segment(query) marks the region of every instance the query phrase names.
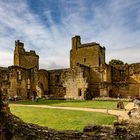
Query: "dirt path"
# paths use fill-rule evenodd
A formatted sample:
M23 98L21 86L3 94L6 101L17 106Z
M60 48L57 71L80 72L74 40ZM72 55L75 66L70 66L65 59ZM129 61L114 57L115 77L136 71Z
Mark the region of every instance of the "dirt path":
M30 107L34 107L41 108L39 107L43 108L56 109L71 110L83 111L92 112L98 112L105 113L118 116L118 119L124 120L129 119L129 116L127 114L130 108L131 109L133 105L133 103L129 103L126 105L126 109L128 110L119 110L105 109L96 109L86 108L72 107L61 107L55 106L41 105L30 105L16 104L12 104L9 106L23 106Z

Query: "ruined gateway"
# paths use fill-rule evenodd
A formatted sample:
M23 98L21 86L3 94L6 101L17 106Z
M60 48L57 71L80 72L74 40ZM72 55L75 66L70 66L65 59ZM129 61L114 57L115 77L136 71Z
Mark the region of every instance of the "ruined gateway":
M129 96L133 97L140 94L140 63L137 63L129 65L123 65L111 66L105 63L105 47L100 46L100 44L94 42L90 43L82 44L81 41L80 36L76 36L72 38L72 48L70 51L70 68L64 69L49 70L39 69L39 56L33 51L27 52L24 48L24 44L18 40L15 41L14 60L14 65L10 66L7 68L0 67L0 88L3 92L7 92L10 97L14 97L16 95L23 98L29 98L36 92L39 97L43 96L47 97L51 99L91 99L95 97L115 97L120 93L124 98Z

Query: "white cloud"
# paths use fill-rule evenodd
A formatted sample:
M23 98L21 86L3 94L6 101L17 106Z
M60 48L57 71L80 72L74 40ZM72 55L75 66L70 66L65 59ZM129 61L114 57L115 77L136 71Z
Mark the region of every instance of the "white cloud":
M125 0L127 1L119 0L116 1L112 0L107 0L106 3L101 3L97 5L93 0L88 6L87 1L82 0L72 1L59 1L60 11L60 21L62 22L57 24L53 19L52 14L53 13L52 9L44 8L46 6L42 4L43 11L49 25L48 27L45 22L46 21L42 21L39 16L31 11L27 1L19 0L2 0L0 3L0 40L1 44L0 51L0 66L8 66L13 64L13 59L14 41L19 39L25 43L25 49L30 50L30 49L35 50L40 57L40 67L45 69L69 67L69 51L71 47L71 37L77 34L81 35L82 42L98 42L102 45L106 47L107 52L106 56L108 61L113 58L121 59L129 63L139 61L140 59L138 51L140 50L139 46L140 42L139 38L140 34L140 15L139 17L140 9L140 4L139 0Z
M129 47L131 48L116 49L112 51L107 51L107 62L108 62L112 59L116 58L117 59L123 60L125 63L130 63L128 64L132 63L136 63L140 62L140 57L139 53L140 51L140 47ZM134 57L131 57L132 56Z

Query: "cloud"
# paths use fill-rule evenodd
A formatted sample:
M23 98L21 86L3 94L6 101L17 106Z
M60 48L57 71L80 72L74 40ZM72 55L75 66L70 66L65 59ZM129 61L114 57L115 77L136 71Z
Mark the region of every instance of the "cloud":
M62 55L62 52L54 46L61 46L59 47L66 45L59 36L60 36L60 33L55 26L53 26L49 29L45 27L38 18L37 16L31 13L27 4L22 1L14 1L14 3L9 1L7 6L6 2L2 1L0 3L0 18L1 32L0 36L1 46L2 46L1 51L4 54L0 56L1 63L1 65L5 66L9 65L9 62L13 63L13 60L11 60L11 56L7 55L11 49L11 47L13 52L14 48L14 40L19 39L21 39L24 43L25 41L25 47L27 50L32 49L39 51L36 53L40 53L40 58L42 57L46 57L46 58L50 56L54 57L53 63L56 63L55 57L58 51L58 55ZM63 42L56 41L57 39L61 41ZM13 31L11 35L10 32ZM56 35L58 36L56 38L55 34ZM51 64L45 63L49 65L48 66ZM9 9L8 11L7 13L7 9ZM6 37L5 33L7 33ZM7 54L5 53L3 52L7 52ZM9 60L7 63L7 59Z
M0 40L1 44L0 51L2 55L0 55L0 66L8 66L13 64L14 41L19 39L25 43L25 49L29 51L30 49L35 51L40 57L40 68L50 69L53 68L60 68L69 67L69 51L71 47L71 37L78 34L82 37L82 42L97 42L106 47L107 53L107 62L111 59L115 58L124 60L126 62L130 63L139 61L139 55L138 53L140 41L139 39L140 33L140 4L139 0L126 0L125 2L122 0L113 1L115 0L98 1L88 0L90 1L82 0L78 0L64 1L66 0L55 1L43 0L37 1L27 0L29 1L17 0L0 0Z
M107 62L108 62L112 59L114 59L114 55L116 59L118 59L122 60L126 63L130 63L128 64L132 63L136 63L140 62L140 57L139 53L140 51L140 47L135 46L137 47L132 47L124 48L116 49L108 51L107 50L107 54L108 58L107 56ZM134 57L131 57L132 56Z

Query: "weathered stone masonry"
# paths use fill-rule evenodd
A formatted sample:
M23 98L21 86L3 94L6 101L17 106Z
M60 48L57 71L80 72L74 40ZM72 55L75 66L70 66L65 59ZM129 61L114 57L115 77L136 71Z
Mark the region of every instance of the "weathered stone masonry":
M124 97L132 96L130 97L140 96L140 63L133 64L129 65L113 66L106 64L105 59L105 47L103 47L99 44L95 42L83 44L82 45L80 36L76 36L72 38L72 47L70 51L70 68L64 69L49 70L45 70L39 69L39 56L34 52L36 51L31 51L27 52L24 48L24 43L19 41L15 41L14 59L14 65L7 68L0 68L0 80L1 81L0 89L7 92L9 96L14 97L15 95L20 96L23 98L30 98L36 93L39 97L43 96L47 96L48 98L55 99L90 99L101 96L101 97L108 96L113 97L117 97L120 93Z
M63 98L70 99L84 99L84 95L86 94L88 88L89 76L89 68L88 68L85 66L76 66L73 68L66 69L52 70L48 71L49 77L49 88L50 98L65 99Z
M14 60L14 65L22 67L28 69L36 67L38 70L39 66L39 57L40 56L36 55L35 51L31 50L30 52L26 52L24 48L24 43L23 43L18 40L16 41L15 42Z

